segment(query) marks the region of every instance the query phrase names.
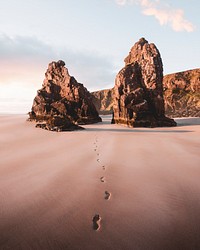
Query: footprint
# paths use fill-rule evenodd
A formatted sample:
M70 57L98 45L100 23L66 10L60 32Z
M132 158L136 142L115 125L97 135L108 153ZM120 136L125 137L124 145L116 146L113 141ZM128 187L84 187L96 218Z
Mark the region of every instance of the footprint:
M97 156L99 156L99 153L97 153Z
M111 195L112 194L107 191L105 191L105 197L103 197L107 200L109 200L111 196Z
M105 177L103 175L100 179L101 182L105 182Z
M97 162L100 162L100 159L97 159Z
M99 214L95 214L95 215L92 220L93 222L93 229L96 231L100 229L100 224L101 218Z
M102 166L102 169L105 170L106 169L105 166Z
M94 149L94 151L97 151L97 149Z

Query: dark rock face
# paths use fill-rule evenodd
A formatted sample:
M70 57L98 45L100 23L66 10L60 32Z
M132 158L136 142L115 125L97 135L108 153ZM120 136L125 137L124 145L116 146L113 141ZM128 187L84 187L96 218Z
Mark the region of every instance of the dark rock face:
M187 116L196 117L200 117L200 69L193 69L195 70L190 70L173 74L165 75L163 85L164 85L165 107L166 113L171 117L189 117Z
M163 93L163 69L162 62L159 51L154 44L149 44L143 37L133 46L129 54L125 59L125 67L120 71L116 77L114 91L113 118L111 123L116 123L125 124L132 127L153 127L172 126L176 126L175 121L166 117L165 116Z
M82 84L78 83L74 77L70 76L64 62L60 60L61 61L55 62L51 62L45 74L45 78L41 89L37 91L37 95L34 100L31 112L29 114L30 120L43 121L49 122L52 124L59 121L59 128L62 128L62 130L67 130L71 127L76 128L81 128L78 126L73 126L76 124L87 124L94 123L102 121L101 120L92 101L92 96ZM46 124L51 127L54 125L50 125Z

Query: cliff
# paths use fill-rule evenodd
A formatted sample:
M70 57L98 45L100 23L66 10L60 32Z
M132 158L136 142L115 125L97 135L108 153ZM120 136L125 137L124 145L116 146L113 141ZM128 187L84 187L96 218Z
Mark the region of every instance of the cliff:
M113 99L112 97L114 93L114 88L110 89L108 89L97 91L91 93L92 95L92 100L98 112L103 115L110 114L113 112Z
M164 93L165 105L166 113L171 117L186 117L190 116L195 117L200 117L200 69L193 69L195 70L190 70L173 74L166 75L164 78Z
M200 69L192 69L194 70L189 70L181 72L165 75L163 78L163 84L165 108L165 114L170 117L190 117L188 116L196 117L200 117ZM107 90L103 90L92 92L93 97L93 101L99 113L103 115L106 110L106 114L112 114L113 110L113 99L112 95L113 89L109 89Z

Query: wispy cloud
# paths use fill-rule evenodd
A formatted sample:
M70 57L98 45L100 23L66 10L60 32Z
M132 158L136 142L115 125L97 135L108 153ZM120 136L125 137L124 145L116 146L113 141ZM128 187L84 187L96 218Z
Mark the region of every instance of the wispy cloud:
M95 90L107 87L108 84L114 85L114 78L116 73L114 71L114 63L112 63L112 58L89 51L75 51L68 48L57 48L43 42L34 37L24 37L20 36L12 37L0 34L0 113L4 112L8 113L24 113L29 111L31 107L34 96L35 97L37 89L41 88L44 77L44 74L47 68L49 62L61 59L65 61L70 73L89 90Z
M122 5L124 5L128 3L128 1L126 0L116 0L117 4Z
M174 31L178 32L183 31L189 32L193 32L195 28L193 24L184 17L184 11L181 9L175 9L170 6L171 5L165 4L159 0L154 0L156 1L150 0L115 0L117 4L122 6L127 4L131 5L136 4L140 5L142 8L142 13L145 15L154 17L159 21L160 25L170 25Z
M34 37L20 37L22 36L12 37L0 34L0 84L9 83L12 81L33 84L37 86L38 82L37 81L44 78L44 74L49 62L61 59L65 61L69 71L77 80L81 82L89 89L95 89L100 88L104 85L114 82L115 71L114 66L113 59L108 56L101 55L87 50L82 51L72 50L68 48L57 48L43 42ZM38 84L42 85L42 81Z

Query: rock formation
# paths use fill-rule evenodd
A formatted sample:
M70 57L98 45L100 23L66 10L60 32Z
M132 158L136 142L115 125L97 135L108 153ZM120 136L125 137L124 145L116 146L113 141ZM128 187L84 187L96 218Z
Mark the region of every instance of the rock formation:
M172 126L176 126L175 120L165 117L164 101L163 96L163 68L160 53L154 44L150 44L142 37L132 48L129 54L125 59L125 67L120 71L116 77L114 91L114 95L113 116L112 123L118 123L125 124L132 127L153 127Z
M60 60L60 61L50 63L47 70L45 74L45 78L41 89L37 91L37 95L34 100L31 112L29 114L31 120L42 121L47 123L40 126L52 130L68 130L81 128L78 125L88 124L93 123L100 122L101 120L92 101L92 96L82 84L78 83L74 77L70 76L64 62Z
M181 72L171 74L164 76L163 81L164 96L165 108L165 114L170 117L189 117L187 116L196 117L200 117L200 69L195 69L193 70L189 70ZM101 114L113 114L113 95L107 94L108 93L112 93L114 89L106 89L108 90L103 90L92 92L93 97L93 101L97 110Z

